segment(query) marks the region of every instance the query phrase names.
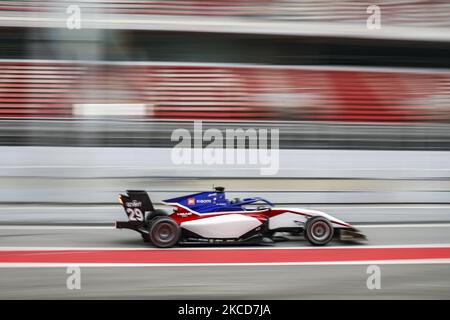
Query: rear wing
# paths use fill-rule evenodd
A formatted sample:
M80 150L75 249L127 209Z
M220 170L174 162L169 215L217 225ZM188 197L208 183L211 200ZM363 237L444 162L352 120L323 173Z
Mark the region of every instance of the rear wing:
M149 196L146 191L140 190L127 190L125 195L121 193L118 197L119 203L121 204L125 211L130 221L144 221L146 212L152 212L155 210Z

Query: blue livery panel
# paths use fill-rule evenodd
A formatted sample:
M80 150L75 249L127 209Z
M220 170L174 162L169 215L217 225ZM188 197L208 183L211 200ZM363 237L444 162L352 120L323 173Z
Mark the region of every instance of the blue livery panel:
M272 207L272 203L260 197L250 198L246 198L233 201L226 199L224 192L202 192L194 194L163 200L163 202L169 204L178 204L198 213L224 212L229 211L245 211L247 210L241 206L257 202L264 202Z

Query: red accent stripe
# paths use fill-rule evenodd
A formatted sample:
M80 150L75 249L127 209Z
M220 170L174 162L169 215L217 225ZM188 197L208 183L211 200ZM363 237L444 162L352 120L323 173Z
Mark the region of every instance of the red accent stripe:
M332 262L344 262L378 260L400 260L411 259L415 260L430 259L450 259L450 247L435 247L397 248L339 248L319 249L315 248L295 249L234 249L222 250L208 249L198 250L194 249L180 250L151 249L147 250L97 250L34 250L0 251L0 263L115 263L119 264L126 263L152 263L156 264L173 263L177 264L188 263L261 263Z

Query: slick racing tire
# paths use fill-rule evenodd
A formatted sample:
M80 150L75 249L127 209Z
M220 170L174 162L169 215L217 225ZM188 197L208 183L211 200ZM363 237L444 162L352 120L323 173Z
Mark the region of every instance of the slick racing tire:
M172 247L177 244L181 234L181 230L178 224L172 219L168 217L158 216L151 223L149 227L149 234L148 238L152 244L158 247L163 248L167 248Z
M145 223L147 231L149 231L152 223L155 219L156 217L161 216L167 217L168 215L169 214L165 211L160 209L156 209L156 210L150 212L146 214L145 219ZM148 233L143 233L142 236L143 241L147 243L151 242L150 238Z
M305 237L307 241L313 245L320 246L326 245L328 243L332 240L334 233L333 227L330 222L325 218L320 216L316 216L309 219L306 224L305 233Z

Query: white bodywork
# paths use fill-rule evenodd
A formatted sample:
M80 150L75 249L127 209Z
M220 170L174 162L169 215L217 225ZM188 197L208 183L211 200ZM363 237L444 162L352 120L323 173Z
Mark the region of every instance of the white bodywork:
M240 214L223 214L223 215L189 221L181 223L181 227L206 238L239 238L239 237L262 224L258 219L248 216Z
M297 221L299 221L306 222L307 218L303 215L301 214L305 214L313 216L321 216L327 219L332 223L333 227L338 228L347 227L351 227L351 225L324 212L316 210L309 209L287 208L274 208L278 210L282 210L291 211L291 212L285 212L290 214L291 215L286 215L288 219L281 218L280 216L279 220L284 219L285 223L289 223L289 219L293 219ZM300 213L297 215L293 213L292 212L298 212ZM276 215L276 217L273 217L269 220L271 220L277 217ZM295 216L291 216L292 214L296 215ZM280 215L284 215L286 214L282 214Z
M205 238L224 239L238 238L262 224L258 219L247 215L236 212L237 213L225 213L221 215L215 215L207 218L207 214L202 214L205 218L182 222L180 226L185 229L195 233ZM350 227L350 225L339 219L317 210L285 208L276 208L277 210L286 211L269 218L269 229L274 230L282 228L294 228L303 227L309 216L322 216L330 221L334 228Z
M304 216L290 212L285 212L273 217L269 219L269 229L289 228L301 227L306 221L306 220L305 216Z

